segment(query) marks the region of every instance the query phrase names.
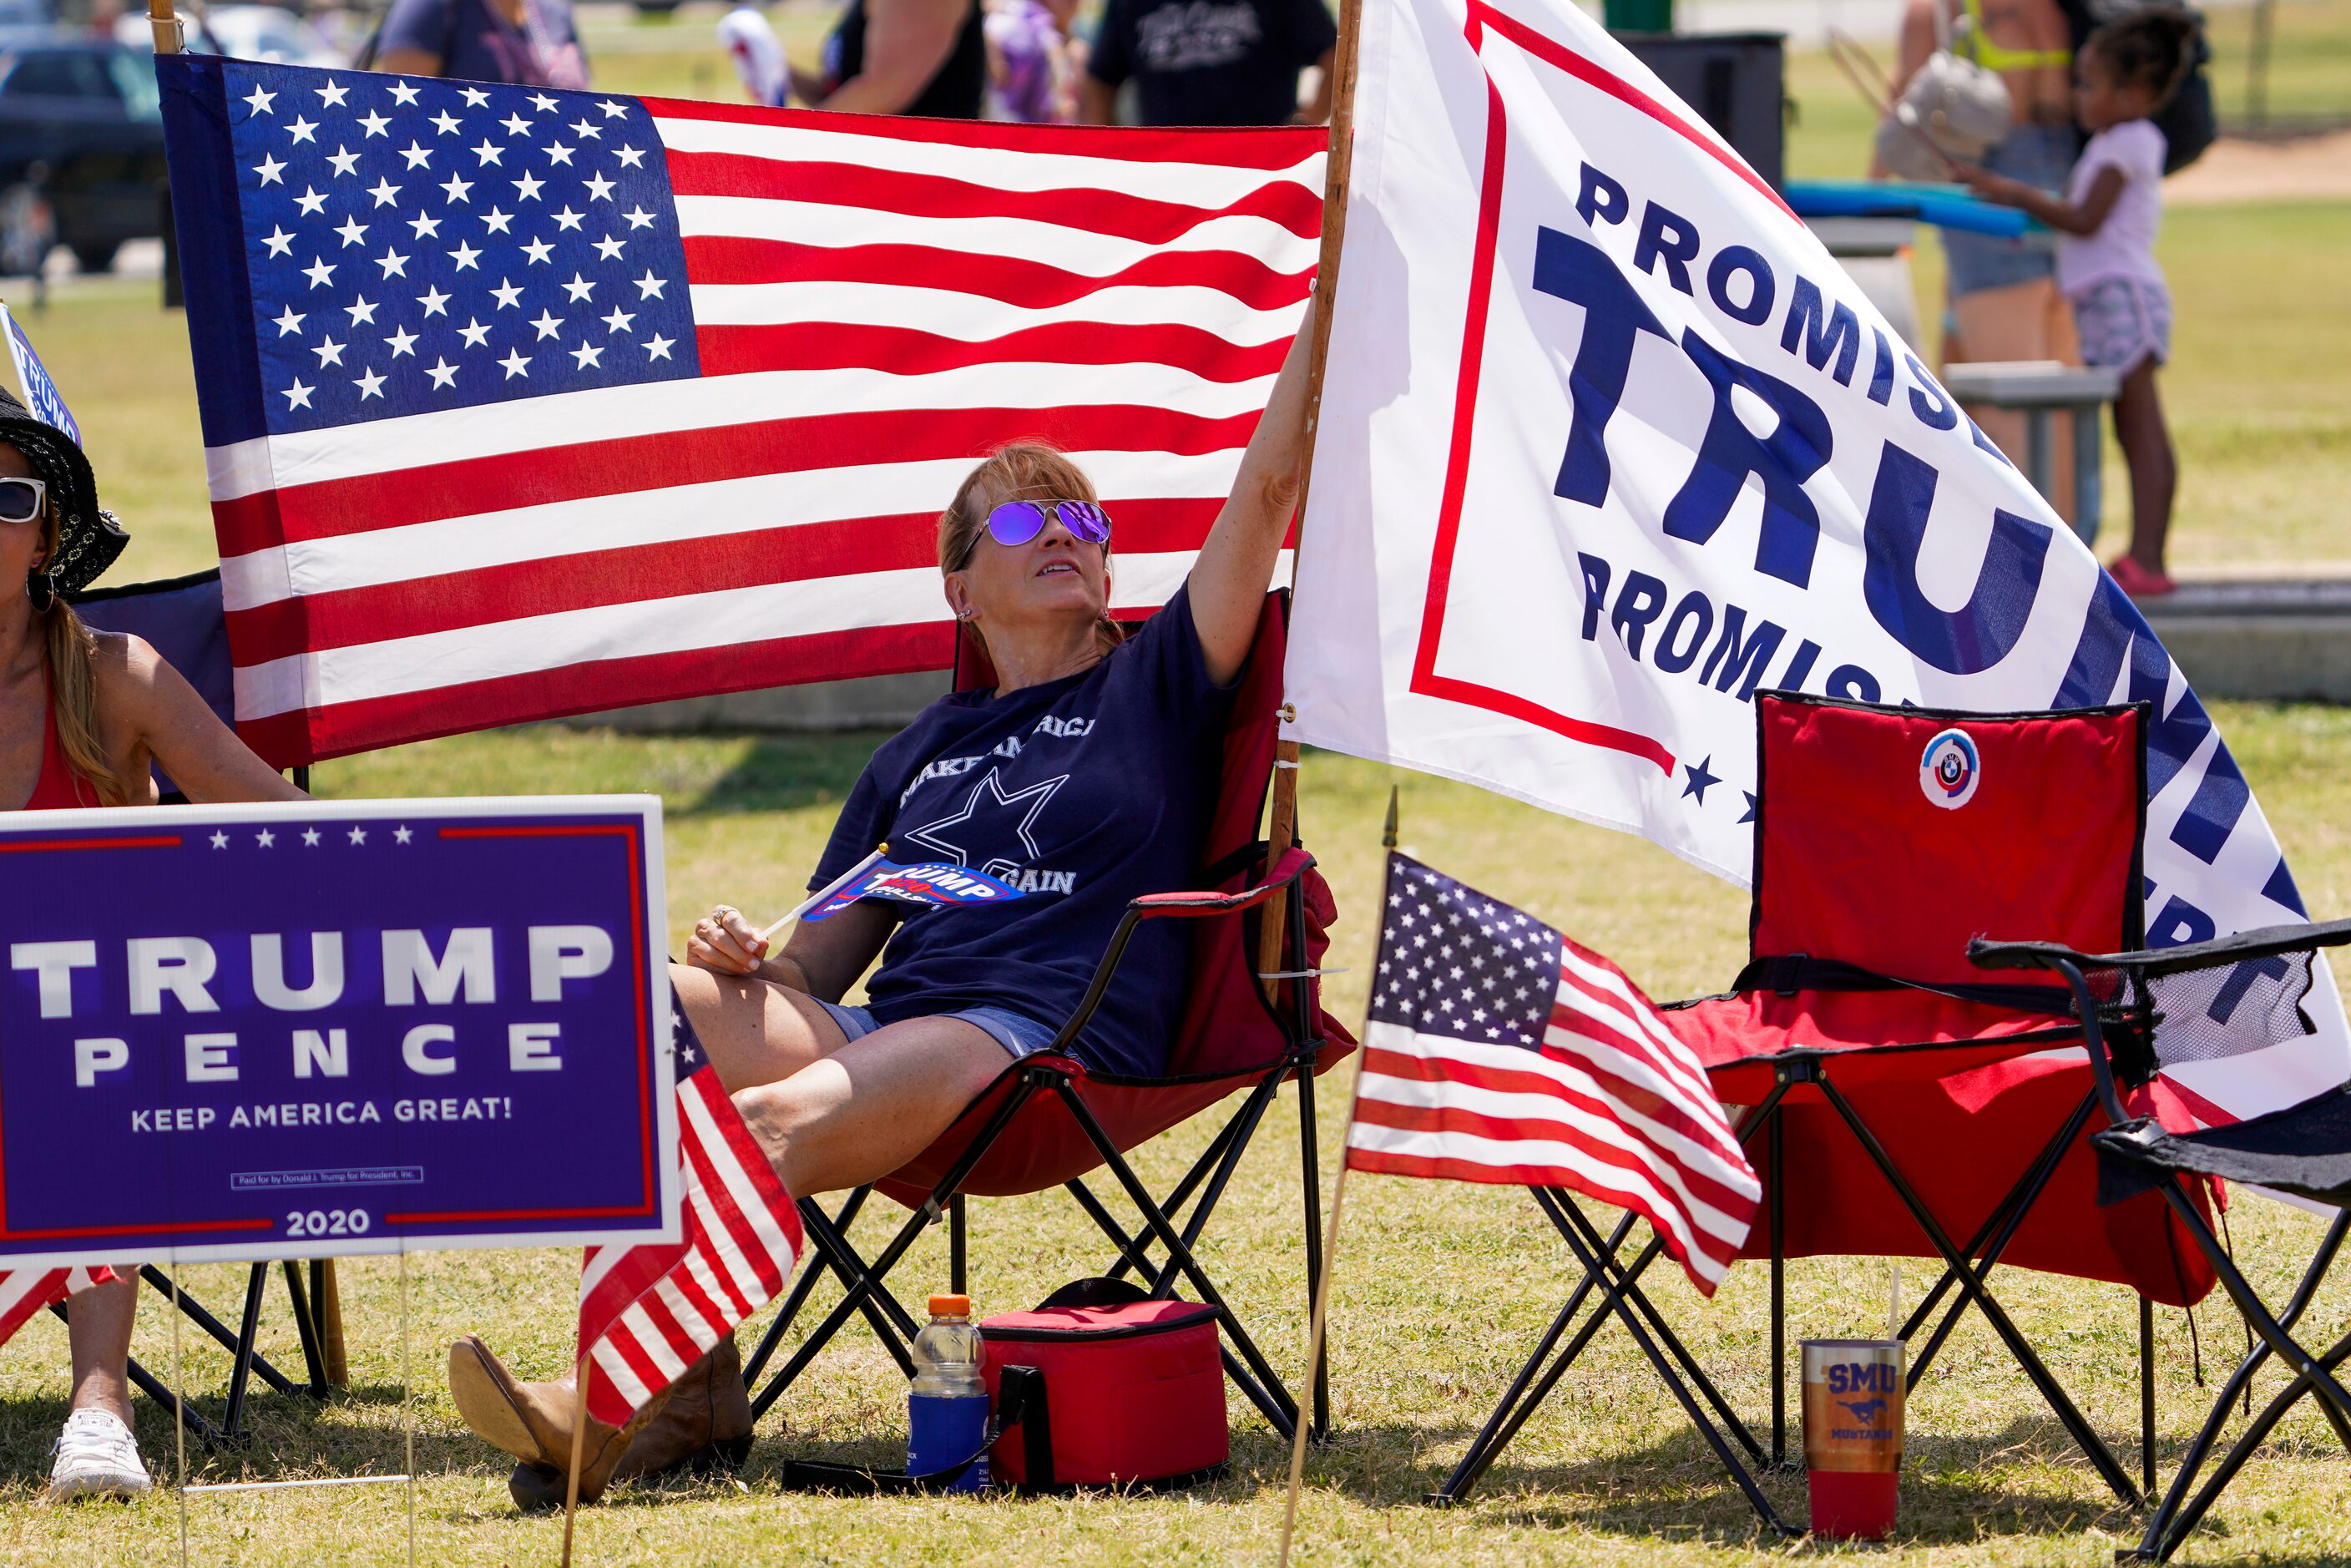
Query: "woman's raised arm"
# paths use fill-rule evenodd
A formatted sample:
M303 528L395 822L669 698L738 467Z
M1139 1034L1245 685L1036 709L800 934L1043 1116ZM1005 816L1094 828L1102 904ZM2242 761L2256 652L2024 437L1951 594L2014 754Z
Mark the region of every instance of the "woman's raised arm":
M1309 369L1315 329L1315 309L1310 301L1263 413L1244 455L1232 490L1200 551L1189 577L1191 609L1210 678L1221 685L1235 679L1246 661L1283 538L1298 497L1305 454Z

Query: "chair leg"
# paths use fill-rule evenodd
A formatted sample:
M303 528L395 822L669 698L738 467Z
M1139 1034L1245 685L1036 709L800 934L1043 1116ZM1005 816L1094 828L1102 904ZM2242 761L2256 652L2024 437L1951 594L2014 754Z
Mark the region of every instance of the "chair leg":
M2154 1362L2155 1317L2153 1301L2142 1294L2138 1299L2142 1469L2142 1490L2147 1496L2156 1496L2158 1484L2156 1442L2156 1404Z
M2266 1309L2210 1231L2175 1177L2165 1181L2160 1188L2169 1204L2203 1247L2235 1305L2255 1333L2270 1344L2296 1375L2297 1382L2306 1383L2319 1397L2321 1408L2347 1450L2351 1448L2351 1394L2346 1394L2327 1368L2315 1364Z
M1234 1120L1242 1124L1237 1136L1230 1142L1190 1213L1179 1228L1186 1249L1195 1247L1220 1200L1280 1085L1280 1076L1270 1076L1255 1090ZM1175 1264L1172 1257L1163 1263L1149 1291L1155 1300L1173 1291Z
M747 1386L755 1387L763 1370L829 1267L822 1260L812 1260L801 1270L783 1305L761 1338L743 1372ZM853 1190L831 1221L844 1235L872 1189L864 1186Z
M254 1348L250 1333L242 1336L231 1331L201 1304L183 1292L177 1298L180 1311L231 1354L246 1354L252 1371L275 1391L291 1396L300 1390ZM168 1301L172 1297L173 1286L171 1278L154 1264L142 1265L140 1277Z
M1300 1144L1306 1281L1307 1311L1311 1315L1314 1295L1323 1271L1323 1218L1321 1203L1315 1081L1311 1065L1302 1065L1296 1075L1300 1103ZM1330 1406L1327 1370L1329 1341L1326 1313L1325 1334L1309 1371L1311 1406L1309 1437L1317 1443L1328 1440L1330 1427Z
M2229 1377L2198 1432L2180 1458L2172 1485L2149 1521L2139 1545L2132 1555L2138 1560L2155 1560L2164 1553L2162 1543L2227 1421L2231 1408L2273 1352L2266 1343L2258 1341ZM2290 1333L2304 1315L2351 1229L2351 1210L2339 1211L2279 1320Z
M1539 1406L1590 1336L1583 1334L1544 1375L1530 1399L1528 1391L1564 1331L1574 1319L1597 1282L1588 1271L1564 1303L1447 1480L1422 1500L1443 1506L1462 1500L1535 1407ZM1606 1242L1611 1254L1622 1245L1635 1221L1627 1212ZM1596 1325L1605 1315L1595 1311L1586 1326Z
M1227 1336L1270 1399L1271 1408L1259 1406L1279 1436L1286 1440L1293 1437L1298 1407L1266 1359L1168 1218L1153 1198L1081 1097L1064 1081L1053 1087L1120 1184L1126 1196L1169 1253L1171 1263L1191 1284L1202 1301L1217 1309Z
M967 1207L966 1196L958 1191L950 1200L948 1215L950 1255L950 1292L957 1294L967 1293Z
M2094 1093L2085 1095L2059 1132L2048 1142L1961 1251L1962 1256L1980 1260L1973 1273L1980 1283L1987 1279L2096 1105ZM1969 1304L1964 1293L1942 1317L1924 1346L1910 1358L1905 1392L1914 1392ZM1898 1336L1908 1342L1956 1281L1948 1269L1912 1312Z
M843 1297L752 1403L754 1420L760 1417L853 1313L862 1312L908 1379L915 1375L908 1347L920 1327L883 1281L923 1231L944 1216L966 1180L1038 1088L1060 1077L1051 1069L1024 1069L1018 1083L935 1187L931 1196L869 1265L848 1241L844 1231L810 1199L799 1201L803 1230L843 1284ZM795 1314L807 1295L797 1291L787 1309ZM861 1191L841 1211L852 1218L863 1195ZM772 1326L760 1354L770 1352L778 1331Z
M1761 1521L1782 1537L1796 1534L1782 1521L1730 1445L1693 1396L1668 1359L1653 1342L1638 1312L1635 1311L1608 1273L1605 1261L1592 1250L1574 1227L1559 1228L1584 1270L1597 1277L1605 1309L1621 1322L1690 1421L1727 1470Z
M2252 1420L2207 1479L2191 1501L2180 1510L2166 1532L2158 1535L2157 1521L2150 1524L2148 1537L2157 1542L2151 1554L2145 1542L2131 1555L2166 1562L2201 1521L2210 1508L2291 1406L2315 1388L2312 1376L2298 1374ZM2351 1355L2351 1336L2346 1336L2313 1363L2313 1371L2325 1377Z
M1787 1443L1787 1374L1785 1326L1784 1141L1782 1122L1774 1114L1770 1123L1769 1270L1771 1403L1771 1465L1778 1469L1789 1465Z
M932 1221L921 1212L910 1218L883 1255L870 1266L845 1238L819 1214L812 1219L804 1210L803 1229L827 1255L827 1263L844 1283L844 1304L862 1313L911 1377L914 1372L903 1348L919 1333L920 1324L882 1283L888 1270Z
M250 1375L254 1366L259 1315L266 1282L267 1263L258 1262L252 1265L235 1354L233 1362L223 1428L230 1441L242 1441L245 1436L242 1418Z
M287 1259L283 1265L287 1288L309 1381L308 1391L313 1398L325 1399L329 1388L323 1350L321 1325L315 1312L313 1300L304 1287L301 1264Z
M1220 1159L1229 1142L1238 1131L1238 1114L1228 1120L1169 1194L1165 1205L1170 1215L1181 1212L1186 1201ZM1122 1278L1130 1269L1147 1273L1152 1266L1146 1257L1139 1253L1128 1255L1134 1239L1128 1238L1120 1242L1121 1256L1110 1270L1108 1278ZM1075 1179L1068 1185L1074 1190L1082 1185Z
M1641 1313L1654 1333L1681 1368L1684 1376L1714 1410L1719 1420L1757 1462L1763 1460L1764 1449L1642 1290L1635 1277L1608 1251L1600 1250L1603 1239L1597 1228L1563 1191L1534 1189L1555 1227L1575 1226L1626 1300ZM1656 1252L1647 1252L1641 1260L1644 1268Z
M1816 1084L1952 1271L1959 1289L1973 1300L2061 1422L2117 1497L2128 1506L2137 1506L2142 1500L2136 1483L2076 1406L1965 1259L1957 1250L1941 1226L1904 1177L1883 1145L1830 1078L1823 1074Z

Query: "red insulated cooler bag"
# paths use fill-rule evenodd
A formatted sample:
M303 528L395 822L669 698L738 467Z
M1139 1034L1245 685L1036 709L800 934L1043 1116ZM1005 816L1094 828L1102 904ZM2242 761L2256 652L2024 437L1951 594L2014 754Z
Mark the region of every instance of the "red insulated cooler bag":
M1034 1310L987 1318L979 1326L987 1349L983 1375L1003 1425L989 1461L996 1479L1036 1489L1058 1486L1183 1486L1223 1476L1230 1455L1217 1308L1197 1302L1146 1299L1131 1282L1087 1279L1063 1288ZM1007 1409L998 1395L1008 1367L1031 1369L1013 1379L1029 1385L1019 1411ZM1035 1414L1040 1383L1046 1422Z

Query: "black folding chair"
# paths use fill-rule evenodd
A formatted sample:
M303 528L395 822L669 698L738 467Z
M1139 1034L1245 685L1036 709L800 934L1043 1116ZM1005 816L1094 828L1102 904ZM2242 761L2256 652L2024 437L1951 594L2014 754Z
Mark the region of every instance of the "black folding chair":
M2094 1135L2102 1205L2158 1191L2204 1254L2258 1342L2221 1389L2137 1547L2117 1553L2118 1560L2168 1561L2291 1406L2311 1395L2351 1453L2351 1398L2334 1374L2351 1354L2351 1334L2315 1355L2292 1336L2351 1229L2351 1082L2248 1121L2178 1134L2126 1106L2124 1092L2148 1082L2162 1066L2247 1054L2314 1033L2304 1002L2317 948L2351 944L2351 920L2317 925L2265 928L2219 940L2152 951L2092 956L2049 943L1970 943L1970 957L1983 968L2043 967L2065 979L2082 1019L2100 1103L2113 1124ZM2252 1289L2182 1184L2184 1178L2235 1180L2335 1207L2338 1212L2283 1312L2273 1314ZM2237 1402L2273 1354L2293 1372L2287 1385L2252 1420L2199 1487L2198 1480Z

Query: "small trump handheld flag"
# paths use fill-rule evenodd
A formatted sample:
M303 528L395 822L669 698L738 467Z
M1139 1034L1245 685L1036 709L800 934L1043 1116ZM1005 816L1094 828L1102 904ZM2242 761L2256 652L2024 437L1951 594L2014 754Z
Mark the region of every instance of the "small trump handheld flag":
M1014 900L1024 896L1022 890L987 873L937 862L901 865L885 859L885 847L880 847L757 934L759 940L768 940L793 920L822 921L860 901L870 899L906 904L953 906Z

